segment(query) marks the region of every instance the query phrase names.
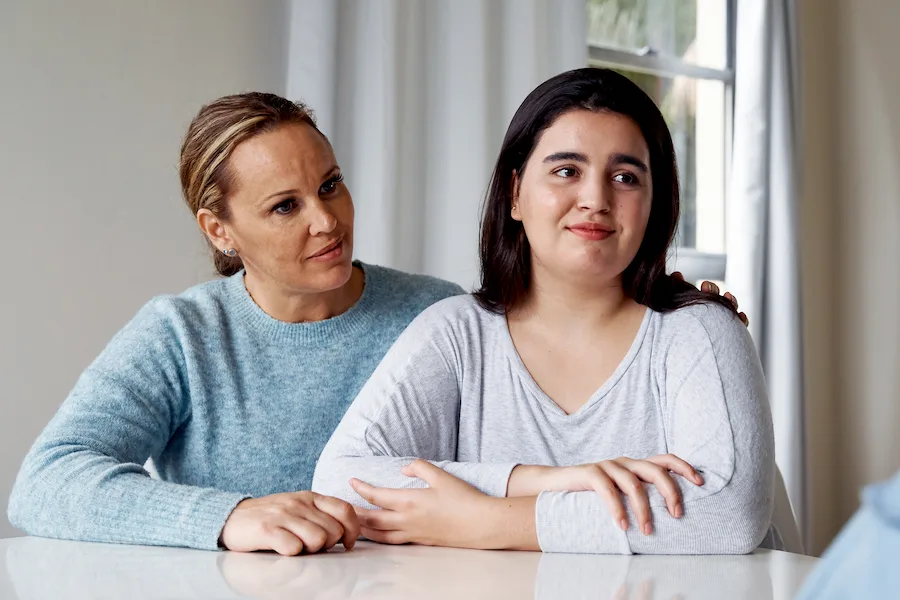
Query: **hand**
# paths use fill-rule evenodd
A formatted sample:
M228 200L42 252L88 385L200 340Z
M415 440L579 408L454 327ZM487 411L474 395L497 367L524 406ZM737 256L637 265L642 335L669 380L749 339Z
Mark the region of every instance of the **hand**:
M650 508L648 494L642 482L654 484L665 500L669 513L679 519L684 513L679 489L669 474L669 470L680 475L697 485L703 485L703 479L689 464L676 456L669 454L638 460L625 457L594 463L569 467L552 467L518 466L512 472L508 488L508 496L532 495L544 491L595 491L604 498L615 523L623 530L628 530L628 518L620 492L628 497L640 530L645 535L650 535L652 531Z
M488 541L484 538L483 516L490 507L490 498L465 482L426 461L416 460L402 469L404 475L421 479L430 487L423 489L400 489L378 488L356 479L350 479L350 486L364 499L382 510L355 509L360 521L362 535L373 541L390 544L414 543L423 545L474 548L487 548Z
M708 281L701 282L700 290L709 293L720 294L720 291L718 287L715 283ZM728 300L733 304L736 311L740 310L737 298L729 292L727 292L722 296L727 300ZM739 317L745 326L749 326L749 320L746 314L742 312L738 312ZM683 274L677 271L672 273L672 277L683 282L684 280Z
M359 534L359 523L351 505L341 500L307 491L276 494L240 502L228 518L220 536L220 543L227 549L237 551L273 550L282 555L290 556L302 553L313 553L329 549L340 541L348 549L352 548Z

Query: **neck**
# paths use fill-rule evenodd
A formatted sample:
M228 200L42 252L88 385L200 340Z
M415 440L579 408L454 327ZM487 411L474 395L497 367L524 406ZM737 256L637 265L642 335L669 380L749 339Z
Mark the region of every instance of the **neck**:
M625 296L620 277L610 280L586 285L583 278L575 279L553 277L534 268L529 293L519 307L514 310L510 317L516 320L528 320L533 319L565 335L576 335L580 336L605 329L624 312L639 307L636 303Z
M247 270L244 279L245 286L252 299L263 311L276 320L289 323L297 323L322 321L342 314L351 308L360 298L364 285L365 274L357 267L353 267L350 279L341 287L324 292L309 293L292 291L261 275Z

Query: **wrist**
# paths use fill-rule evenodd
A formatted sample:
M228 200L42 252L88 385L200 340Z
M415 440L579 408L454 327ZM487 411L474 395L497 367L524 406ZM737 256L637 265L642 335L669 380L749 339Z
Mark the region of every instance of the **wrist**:
M551 467L534 465L518 465L511 472L507 488L507 497L512 497L535 496L545 489L544 478L555 468Z
M500 550L517 550L536 551L540 550L537 540L535 517L536 496L523 496L521 497L499 498L488 497L482 505L478 515L481 529L477 545L479 549Z

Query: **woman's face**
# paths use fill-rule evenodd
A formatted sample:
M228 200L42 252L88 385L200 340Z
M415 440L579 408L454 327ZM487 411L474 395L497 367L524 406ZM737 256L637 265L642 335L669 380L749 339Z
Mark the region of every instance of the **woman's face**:
M522 222L531 249L533 266L537 275L541 271L556 277L575 279L589 276L593 282L620 282L622 273L635 257L645 234L652 204L652 184L648 146L638 126L629 118L616 113L573 110L562 115L542 133L521 176L514 180L514 194L511 217Z
M295 293L320 293L336 289L346 284L352 273L353 228L354 210L351 196L345 185L330 144L313 127L303 124L288 124L240 143L230 157L229 166L235 182L227 199L230 216L221 226L242 259L247 272Z

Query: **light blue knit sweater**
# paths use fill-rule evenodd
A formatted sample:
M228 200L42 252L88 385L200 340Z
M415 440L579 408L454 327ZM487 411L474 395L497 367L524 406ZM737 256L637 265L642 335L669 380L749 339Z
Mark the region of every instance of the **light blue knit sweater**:
M351 402L400 333L419 312L442 298L463 293L460 287L437 279L357 263L367 274L363 295L354 307L340 316L317 323L289 324L272 319L255 304L245 289L242 274L193 287L181 295L158 297L146 305L81 376L73 391L27 455L14 487L8 509L10 523L30 534L81 540L215 549L223 525L235 505L244 498L309 488L318 456ZM143 464L150 458L161 479L151 479Z

